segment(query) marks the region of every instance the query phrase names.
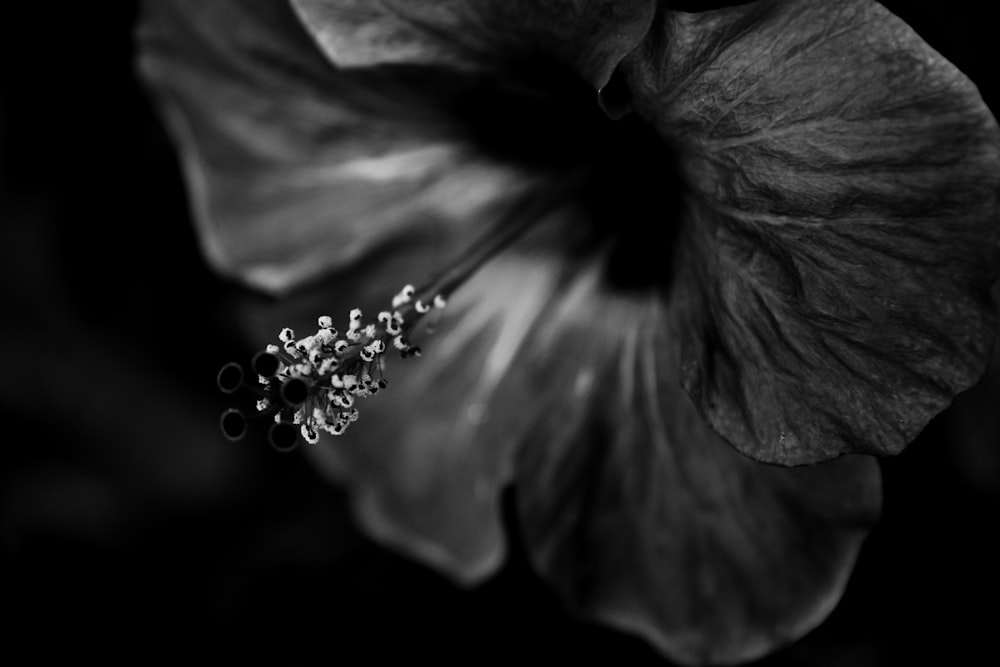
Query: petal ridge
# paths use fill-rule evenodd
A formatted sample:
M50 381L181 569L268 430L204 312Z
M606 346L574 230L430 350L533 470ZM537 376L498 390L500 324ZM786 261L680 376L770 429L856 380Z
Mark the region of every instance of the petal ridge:
M688 196L670 308L685 323L683 383L711 424L740 451L765 462L800 465L855 452L884 455L898 453L940 411L981 377L991 350L997 311L987 289L1000 272L1000 131L973 84L888 11L866 0L830 4L817 0L763 1L702 14L663 11L643 46L628 59L628 78L640 114L683 154Z
M706 425L682 390L673 381L680 358L670 312L656 300L636 302L590 292L570 321L562 321L563 339L586 351L595 369L590 392L576 398L585 401L574 422L540 420L529 431L531 440L519 450L515 488L527 546L537 568L556 588L572 611L645 638L667 657L686 664L731 663L754 659L803 635L824 620L839 600L863 541L880 512L881 487L877 462L869 457L851 456L815 466L788 468L757 463L735 451ZM610 322L628 322L618 330Z

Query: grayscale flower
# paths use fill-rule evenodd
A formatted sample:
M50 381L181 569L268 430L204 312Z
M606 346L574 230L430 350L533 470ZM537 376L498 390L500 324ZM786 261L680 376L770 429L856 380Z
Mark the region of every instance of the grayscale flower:
M323 305L309 315L384 312L402 326L385 306L405 283L447 286L424 295L448 297L447 308L411 325L421 359L370 361L392 351L384 329L371 329L364 361L389 378L386 391L345 408L351 430L326 439L304 420L308 456L350 492L359 522L372 536L469 583L495 571L506 553L498 494L512 487L520 526L532 563L572 610L645 637L672 659L690 663L750 660L815 628L836 604L882 500L876 456L899 453L954 396L976 382L988 363L996 321L989 286L997 276L1000 233L1000 131L973 84L897 18L871 0L765 0L703 13L682 13L654 0L288 0L151 0L140 27L141 67L177 140L205 255L222 274L280 297L318 286ZM322 375L323 351L298 377ZM325 389L338 360L328 357Z

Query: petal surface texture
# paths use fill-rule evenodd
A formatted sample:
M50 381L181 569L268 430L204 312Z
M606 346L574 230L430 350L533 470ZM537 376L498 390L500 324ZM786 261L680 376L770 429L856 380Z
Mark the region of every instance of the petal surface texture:
M713 431L675 380L679 359L674 327L657 301L628 303L593 290L576 299L571 316L559 319L558 330L546 331L554 344L539 347L531 365L539 390L553 381L565 388L564 398L539 416L518 456L516 491L526 542L537 567L575 611L645 637L672 659L691 664L733 663L753 659L798 638L824 620L839 600L862 542L881 511L881 484L877 460L855 455L816 465L791 468L762 464L740 454Z
M482 159L461 134L461 127L436 104L443 92L436 86L396 71L341 72L327 61L287 3L280 0L220 0L208 3L189 0L146 2L139 32L141 71L159 99L181 157L205 254L218 271L261 289L277 293L355 262L382 245L429 232L454 231L489 217L494 206L524 186L520 174Z
M680 150L690 194L675 256L676 272L670 307L681 326L683 384L714 428L741 451L761 461L793 465L828 459L847 452L897 454L955 395L979 380L990 354L996 311L987 289L996 275L1000 208L1000 133L973 84L884 8L867 0L759 2L701 14L661 12L644 45L624 63L638 112Z
M454 294L421 359L390 363L387 390L361 406L361 419L344 436L305 449L323 472L349 489L358 519L369 533L465 582L477 582L500 566L505 548L497 494L513 482L530 557L575 610L644 636L671 658L690 663L746 661L797 638L820 622L835 605L880 505L880 473L872 454L895 454L986 367L996 320L987 287L997 274L1000 133L973 85L897 19L872 2L767 1L696 15L653 9L647 2L420 2L161 0L147 3L140 35L143 72L163 102L171 131L178 140L206 253L220 271L271 293L302 287L298 297L247 311L260 341L270 341L282 325L307 330L321 312L341 320L352 306L377 313L404 282L419 282L539 182L517 167L481 155L448 105L455 86L537 55L559 62L599 90L617 69L633 107L678 153L687 192L674 244L662 253L672 278L647 290L612 291L599 264L562 249L563 231L586 225L569 206L556 210L561 226L539 226L543 242L519 244L487 264ZM332 281L311 292L305 284L324 276Z
M518 62L547 57L572 69L595 88L604 87L618 62L640 42L652 20L655 3L649 0L551 0L544 2L517 0L291 0L309 28L332 61L344 67L396 63L435 65L471 70L504 68Z

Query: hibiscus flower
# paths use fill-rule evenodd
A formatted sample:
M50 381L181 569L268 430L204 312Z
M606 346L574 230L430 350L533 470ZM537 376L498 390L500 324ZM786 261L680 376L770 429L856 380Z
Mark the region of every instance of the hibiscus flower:
M351 365L368 373L368 395L384 373L389 385L376 396L339 398L331 413L360 408L360 419L305 450L323 472L350 490L359 523L375 537L467 583L489 576L505 557L498 494L512 487L526 547L537 571L581 614L642 635L672 659L691 663L751 660L815 627L835 605L882 499L876 456L898 453L958 393L977 382L989 359L996 314L987 289L997 276L1000 196L1000 132L972 83L888 11L871 1L766 0L702 13L684 13L652 0L550 1L156 0L147 4L140 33L143 72L159 99L180 151L205 255L221 273L272 295L304 293L316 335L282 334L284 363L305 359L313 378L338 339L355 344ZM399 328L426 353L420 359L384 363ZM253 331L304 322L284 311L285 321L256 319ZM322 425L303 414L309 440Z

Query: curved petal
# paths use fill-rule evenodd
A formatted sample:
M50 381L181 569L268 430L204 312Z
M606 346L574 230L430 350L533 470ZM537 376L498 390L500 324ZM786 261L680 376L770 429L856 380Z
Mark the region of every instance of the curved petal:
M877 461L857 455L814 466L787 468L761 464L741 455L714 433L673 378L679 371L676 332L660 304L602 298L592 289L551 334L563 349L588 362L557 363L552 350L521 362L538 365L537 377L573 388L563 392L560 409L551 409L534 422L519 456L515 487L527 545L539 570L561 593L571 609L647 638L670 658L687 663L728 663L749 660L799 637L820 623L838 602L863 540L880 512L881 490Z
M426 232L455 231L483 218L498 203L523 187L518 173L483 160L457 132L461 130L443 110L428 101L441 91L412 72L386 71L342 73L328 63L284 0L153 0L145 4L138 35L141 71L157 96L180 151L204 251L217 270L269 291L280 291L362 258L381 244Z
M650 0L550 0L544 3L520 0L424 0L420 2L392 0L290 0L333 63L343 67L393 63L430 64L474 70L507 67L514 61L547 56L572 68L597 89L604 87L618 62L639 43L652 21L655 3Z
M490 261L455 292L432 334L413 339L425 349L423 357L406 361L390 359L386 369L389 388L359 405L360 419L342 437L325 437L319 445L305 450L328 478L349 489L357 519L370 535L432 566L462 583L472 583L492 573L503 561L506 545L500 522L499 493L512 480L514 456L544 415L557 414L570 421L585 407L573 398L578 376L594 372L586 349L559 350L558 323L572 316L578 302L600 280L597 271L578 273L551 253L551 239L574 219L567 208L542 223L515 247ZM342 314L357 304L368 310L384 305L399 285L384 283L385 276L420 278L419 249L405 248L360 272L337 277L332 288L298 300L294 307L306 322L334 302ZM262 340L296 319L286 304L284 315L272 314L257 327ZM551 351L553 363L540 361Z
M828 459L849 451L889 455L900 451L957 394L976 382L989 360L996 313L987 288L997 274L1000 231L1000 132L972 83L880 5L865 0L760 2L705 14L662 13L645 43L626 63L637 110L682 151L690 193L670 305L675 317L683 322L683 383L714 428L744 453L763 461L794 465Z
M359 404L360 418L342 437L325 436L319 444L305 449L323 474L349 490L359 523L375 538L434 567L462 583L473 583L494 572L503 562L506 545L500 521L499 492L510 479L512 456L542 399L549 400L549 395L531 397L525 393L522 375L514 359L538 320L558 293L556 264L509 257L486 265L451 298L432 335L423 333L413 339L425 349L423 357L407 360L390 359L386 369L387 389ZM371 290L371 275L403 276L422 267L411 265L412 252L405 251L358 277L336 280L336 291L324 290L324 309L334 300L343 317L352 306L384 307L394 290ZM291 320L267 322L272 333ZM316 313L315 304L301 303L295 308ZM349 295L366 300L348 302L340 295Z

